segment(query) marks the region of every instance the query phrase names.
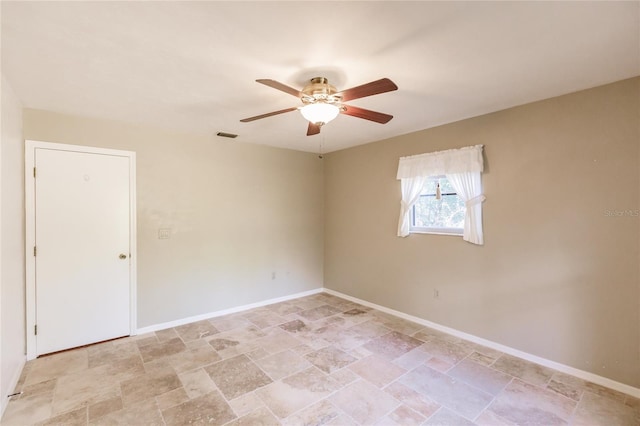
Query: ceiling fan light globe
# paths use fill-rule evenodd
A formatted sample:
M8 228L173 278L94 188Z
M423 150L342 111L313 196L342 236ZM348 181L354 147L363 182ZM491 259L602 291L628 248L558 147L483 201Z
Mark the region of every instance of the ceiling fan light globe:
M306 105L300 109L300 111L304 118L310 122L317 125L323 125L335 119L339 113L339 108L335 105L329 104L322 102L315 103Z

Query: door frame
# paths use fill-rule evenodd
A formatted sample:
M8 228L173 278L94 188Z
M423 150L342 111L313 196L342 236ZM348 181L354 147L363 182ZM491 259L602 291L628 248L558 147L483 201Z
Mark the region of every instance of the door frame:
M34 176L35 160L35 153L37 149L42 149L117 156L129 158L130 230L130 266L129 271L130 295L130 335L135 335L137 331L137 282L136 209L136 153L132 151L127 151L31 140L25 140L25 269L26 287L25 291L26 307L26 357L28 361L37 358L37 338L35 334L36 316L36 266L34 253L35 241L35 180Z

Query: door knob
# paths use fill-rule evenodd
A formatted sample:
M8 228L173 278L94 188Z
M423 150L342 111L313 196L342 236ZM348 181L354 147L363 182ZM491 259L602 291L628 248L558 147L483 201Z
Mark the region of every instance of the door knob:
M125 254L120 254L119 257L119 259L123 259L121 260L127 259L127 255Z

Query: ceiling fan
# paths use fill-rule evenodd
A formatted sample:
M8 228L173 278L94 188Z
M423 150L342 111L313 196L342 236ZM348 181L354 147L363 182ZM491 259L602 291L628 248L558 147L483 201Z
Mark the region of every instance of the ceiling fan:
M258 79L257 82L284 92L299 98L303 105L258 115L240 120L242 122L248 122L272 116L297 110L309 121L307 136L314 135L320 133L320 127L334 119L339 113L384 124L390 121L394 116L344 104L343 102L383 93L399 89L390 79L384 78L362 85L338 92L335 87L329 84L328 80L323 77L314 77L301 91L271 79Z

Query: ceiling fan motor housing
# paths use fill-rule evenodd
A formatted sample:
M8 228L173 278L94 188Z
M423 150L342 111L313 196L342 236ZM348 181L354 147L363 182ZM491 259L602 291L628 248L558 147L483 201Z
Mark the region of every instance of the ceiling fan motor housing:
M328 79L321 77L315 77L311 79L309 84L303 88L301 100L305 104L311 104L321 102L332 104L339 104L343 98L339 95L336 95L337 91L335 87L329 84Z

